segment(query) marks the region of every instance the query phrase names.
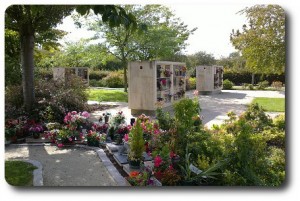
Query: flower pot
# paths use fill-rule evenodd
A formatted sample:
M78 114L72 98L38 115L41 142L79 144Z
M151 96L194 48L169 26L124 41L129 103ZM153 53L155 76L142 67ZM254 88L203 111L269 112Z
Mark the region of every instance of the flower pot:
M33 131L32 135L34 139L39 139L40 137L40 133L34 132Z
M141 160L130 160L128 161L129 163L129 167L132 169L140 169L141 165Z

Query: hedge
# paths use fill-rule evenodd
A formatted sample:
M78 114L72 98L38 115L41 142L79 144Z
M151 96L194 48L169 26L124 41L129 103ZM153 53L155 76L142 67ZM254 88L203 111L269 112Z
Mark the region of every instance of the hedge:
M223 76L223 80L225 80L227 79L234 83L236 85L243 85L243 83L251 83L252 79L252 74L250 73L239 73L225 72ZM279 81L283 83L285 83L285 74L279 75L275 74L267 75L262 76L261 74L255 74L255 76L254 83L257 84L257 83L265 80L269 82L270 85L273 81Z

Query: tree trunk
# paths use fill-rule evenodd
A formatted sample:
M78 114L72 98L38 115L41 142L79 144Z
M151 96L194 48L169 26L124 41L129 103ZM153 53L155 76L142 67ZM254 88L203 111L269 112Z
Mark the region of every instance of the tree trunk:
M254 85L255 79L255 75L256 74L252 73L252 77L251 84Z
M123 63L124 75L124 92L127 92L127 87L128 83L127 76L127 63L125 58L122 62Z
M35 101L34 84L34 59L33 61L34 53L34 35L32 34L24 34L20 36L21 54L22 77L23 95L25 108L28 113L32 110L34 101Z

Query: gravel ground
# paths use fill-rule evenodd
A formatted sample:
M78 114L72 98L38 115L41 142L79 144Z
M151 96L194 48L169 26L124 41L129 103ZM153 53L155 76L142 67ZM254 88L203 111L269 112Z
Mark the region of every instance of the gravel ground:
M88 150L80 148L58 148L55 146L17 146L11 145L6 147L5 148L5 160L12 159L29 159L38 161L42 164L43 168L43 172L44 186L116 186L117 184L111 176L99 158L96 152L92 150Z

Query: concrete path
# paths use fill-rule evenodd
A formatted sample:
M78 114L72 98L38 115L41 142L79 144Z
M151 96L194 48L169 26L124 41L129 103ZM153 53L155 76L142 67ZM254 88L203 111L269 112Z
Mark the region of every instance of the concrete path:
M95 151L76 147L64 148L58 148L55 146L20 146L10 145L5 148L5 160L22 160L26 159L39 161L43 167L43 180L44 186L117 186L118 184L103 162L99 158ZM116 173L118 173L116 169Z
M201 110L202 108L201 114L203 117L203 124L208 127L210 127L214 124L221 124L227 117L227 112L232 111L239 115L246 110L247 104L250 104L255 97L266 97L281 98L285 98L285 91L266 91L244 90L222 90L222 92L218 94L206 95L199 95ZM105 110L113 115L122 110L126 117L127 123L130 124L130 118L135 117L131 115L131 111L128 108L128 103L122 103L117 103L120 106L107 110ZM99 117L104 111L97 111L91 114L91 121L98 121ZM188 91L186 94L187 97L192 98L193 96L193 91ZM279 113L267 113L272 117L277 115ZM102 104L116 104L116 103L102 102Z

